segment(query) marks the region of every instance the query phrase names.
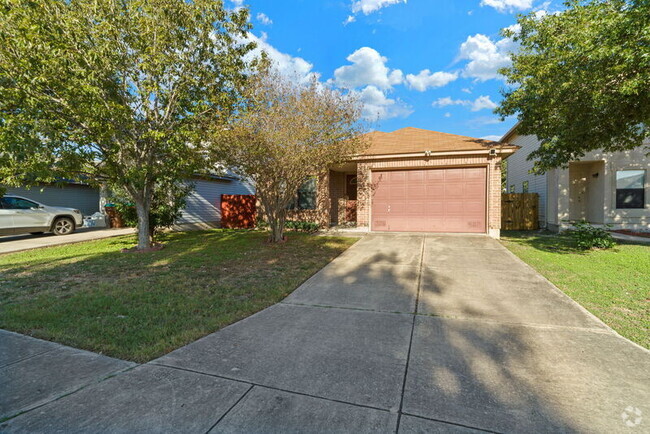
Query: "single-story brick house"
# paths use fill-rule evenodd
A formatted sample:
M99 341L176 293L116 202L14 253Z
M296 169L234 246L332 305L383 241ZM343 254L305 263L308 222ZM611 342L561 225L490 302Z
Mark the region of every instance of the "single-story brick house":
M519 147L504 143L414 128L405 128L390 133L372 132L366 135L370 145L363 153L307 182L299 192L296 210L291 211L289 218L318 221L322 226L352 224L370 231L415 232L483 233L499 238L501 222L501 161L515 152Z

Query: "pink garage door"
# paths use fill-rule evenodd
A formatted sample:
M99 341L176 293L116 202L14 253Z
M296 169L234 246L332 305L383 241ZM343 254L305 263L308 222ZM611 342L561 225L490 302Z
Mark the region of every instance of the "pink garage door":
M372 172L372 230L381 231L394 231L480 233L486 232L486 168L450 168L448 169L432 169Z

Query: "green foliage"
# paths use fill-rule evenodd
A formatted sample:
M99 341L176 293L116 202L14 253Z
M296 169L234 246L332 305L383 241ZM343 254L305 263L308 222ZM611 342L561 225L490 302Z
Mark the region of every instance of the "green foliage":
M322 85L315 76L308 83L301 83L293 77L287 77L271 67L261 70L249 80L249 85L244 91L245 102L228 129L212 130L213 153L230 167L255 185L256 196L261 205L260 211L271 228L270 242L280 242L283 238L284 224L290 204L296 201L296 194L308 178L318 182L327 182L326 178L322 176L329 166L346 161L367 146L362 134L366 128L361 121L362 105L355 95L343 93ZM303 199L303 206L318 207L319 198L300 194L298 200Z
M291 230L305 232L310 233L317 232L320 228L319 224L315 222L303 221L285 221L285 228Z
M245 58L255 44L242 43L250 27L247 9L228 12L219 0L68 0L0 0L0 184L19 185L53 181L58 177L73 179L82 177L87 182L103 182L123 188L136 205L142 222L146 222L154 191L161 179L180 181L210 165L204 131L207 124L223 125L238 104L249 66ZM139 247L147 247L146 229L140 231Z
M603 0L575 1L565 3L568 9L558 14L540 16L534 12L517 20L522 29L517 33L509 30L503 34L513 38L521 47L513 57L513 66L501 70L511 87L504 92L505 98L496 112L503 116L517 115L520 121L518 132L523 135L535 133L542 142L541 147L530 155L530 159L537 159L534 170L539 173L555 167L563 166L590 151L601 148L607 152L628 150L641 145L643 140L650 136L650 3L646 0Z
M285 221L284 226L285 229L302 232L311 233L317 232L320 228L319 224L315 222L303 221ZM256 225L257 229L269 229L269 223L263 219L258 219Z
M602 228L598 228L583 220L572 223L575 229L571 231L571 235L580 249L587 250L596 248L599 249L608 249L615 246L615 242L609 232Z
M182 210L186 205L186 199L188 195L194 189L194 185L177 182L168 182L156 186L152 200L149 216L149 225L150 235L153 241L157 233L164 229L171 228L182 215ZM138 218L135 206L128 196L128 194L123 193L115 195L108 200L113 203L122 217L124 224L129 227L138 227Z

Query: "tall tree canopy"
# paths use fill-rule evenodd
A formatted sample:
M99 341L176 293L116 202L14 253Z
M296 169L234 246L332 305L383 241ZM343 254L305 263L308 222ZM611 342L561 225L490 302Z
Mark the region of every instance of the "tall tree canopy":
M252 77L244 94L245 105L234 117L228 129L214 130L213 141L215 155L229 166L253 182L266 219L271 229L270 242L282 242L285 222L289 205L295 200L298 190L308 177L326 173L330 165L342 162L359 152L365 144L360 134L365 130L365 125L360 121L362 105L355 97L324 86L315 78L307 83L300 83L292 77L282 75L272 68L265 68Z
M650 2L646 0L595 0L566 2L567 9L561 13L543 16L535 13L519 18L520 32L504 31L521 45L519 52L513 55L512 66L501 71L511 86L504 93L505 98L496 112L503 116L517 115L520 121L519 134L536 134L543 144L529 158L536 159L535 170L539 172L565 165L590 151L601 148L607 151L621 151L639 146L650 134Z
M208 124L225 122L239 99L239 92L246 79L246 55L255 45L241 43L249 29L247 9L228 12L219 0L0 0L0 184L19 185L47 182L60 178L82 178L91 182L107 182L127 191L135 203L138 216L139 249L151 246L148 216L155 188L184 179L209 164L203 131Z

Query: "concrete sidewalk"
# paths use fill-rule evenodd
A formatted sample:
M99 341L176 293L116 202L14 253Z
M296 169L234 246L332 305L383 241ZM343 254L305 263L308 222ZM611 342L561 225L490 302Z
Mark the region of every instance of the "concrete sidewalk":
M2 432L357 432L629 432L632 425L641 433L650 427L650 352L618 336L496 242L483 236L368 235L297 289L281 303L149 363L94 384L7 421L0 426Z
M0 237L0 254L11 253L45 247L75 243L124 235L135 233L135 228L129 228L111 229L109 228L79 228L74 234L59 236L49 233L38 235L29 235L31 234L6 236Z

